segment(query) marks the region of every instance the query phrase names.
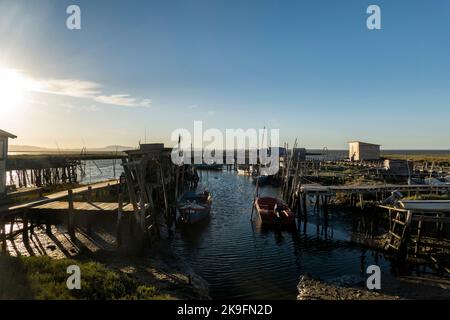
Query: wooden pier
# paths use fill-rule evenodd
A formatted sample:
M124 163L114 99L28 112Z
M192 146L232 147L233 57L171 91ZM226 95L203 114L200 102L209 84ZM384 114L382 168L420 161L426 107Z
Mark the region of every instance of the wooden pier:
M64 215L63 221L67 223L69 234L73 239L75 227L73 216L78 209L82 212L89 210L89 212L115 213L117 216L117 211L113 207L119 208L120 204L114 204L79 202L74 201L74 196L89 198L95 193L108 191L110 188L119 186L119 181L115 180L111 180L105 182L97 183L76 188L52 193L45 196L18 204L4 205L0 207L0 245L2 253L6 251L6 241L10 240L21 233L24 241L28 241L30 234L32 234L35 227L42 223L46 225L46 229L50 231L50 225L49 221L53 221L53 217ZM21 228L17 230L13 229L14 224L21 222ZM10 230L6 230L6 224L10 224ZM127 206L125 211L130 209Z
M12 214L17 211L22 210L43 204L54 201L60 200L68 196L69 190L65 190L63 191L55 192L47 195L35 200L31 200L20 204L16 204L6 205L0 206L0 217L10 214ZM96 183L89 185L82 186L72 189L71 188L73 195L77 195L106 188L112 186L120 184L118 180L109 180L102 182Z
M439 255L442 250L442 244L438 245L425 241L424 238L431 236L438 240L443 238L444 225L450 224L450 210L438 210L434 209L426 210L408 210L389 205L379 205L379 207L388 210L389 214L389 228L388 237L385 245L385 249L394 251L399 257L404 258L411 252L415 257L424 256L434 262L438 268L442 268L448 273L450 273L450 269L447 265L439 263ZM409 249L410 245L413 248Z
M169 233L175 221L176 205L179 196L193 184L194 178L192 165L175 165L171 160L171 148L164 148L164 144L142 144L138 150L131 150L121 155L124 173L120 180L113 180L79 187L53 193L17 204L12 204L0 206L0 240L2 251L5 251L7 241L20 234L24 242L28 241L35 227L43 225L48 233L52 230L52 225L66 225L71 240L75 241L76 230L82 228L89 234L95 226L92 219L106 217L116 229L117 245L122 246L122 235L125 234L132 247L143 249L163 234ZM7 230L7 225L11 227Z
M85 175L85 161L91 160L122 159L126 154L119 152L115 153L109 152L87 153L69 153L38 154L27 154L9 155L6 168L11 185L14 185L20 188L24 187L35 186L39 187L43 186L56 185L62 183L75 183L79 181L79 175Z
M346 193L353 193L376 192L381 192L388 193L396 190L404 192L416 193L417 192L427 192L431 193L436 192L445 192L450 191L450 185L406 185L404 184L400 185L394 184L374 185L370 184L364 185L355 185L333 186L325 186L313 184L300 185L300 192L309 193L323 193L327 194Z
M109 202L75 202L71 203L67 201L52 201L54 202L46 203L41 205L35 206L29 209L29 213L34 214L38 214L41 212L51 212L57 214L63 214L67 213L70 209L78 213L88 214L91 213L100 214L98 213L111 214L117 214L119 207L119 203ZM120 209L125 213L134 211L132 204L127 204Z

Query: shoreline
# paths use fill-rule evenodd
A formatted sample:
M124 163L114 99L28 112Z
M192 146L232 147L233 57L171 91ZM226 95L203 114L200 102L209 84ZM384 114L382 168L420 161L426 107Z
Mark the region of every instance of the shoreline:
M338 284L324 281L320 279L316 279L307 274L300 277L299 283L297 287L298 291L297 300L436 300L446 300L450 299L450 279L444 279L430 275L416 276L413 277L409 276L398 277L395 281L390 281L385 284L382 282L380 290L369 290L365 287L365 283L360 280L349 279L349 283Z
M209 285L203 278L196 274L188 264L171 250L165 243L156 243L150 248L139 254L133 254L127 253L116 245L116 239L109 233L103 230L90 236L80 232L76 232L76 241L72 242L67 236L66 230L60 226L53 226L51 236L47 235L43 228L37 228L31 238L28 245L23 244L20 235L8 245L8 258L24 259L36 257L47 257L54 261L77 261L81 264L98 263L118 275L125 275L134 280L140 285L155 287L158 293L174 300L185 300L189 299L200 300L209 300Z

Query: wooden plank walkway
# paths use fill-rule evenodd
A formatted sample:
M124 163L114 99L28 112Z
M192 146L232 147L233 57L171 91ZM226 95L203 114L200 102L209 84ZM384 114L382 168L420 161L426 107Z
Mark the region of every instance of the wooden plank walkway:
M118 203L98 202L73 202L73 207L74 211L83 211L87 212L91 211L101 213L98 211L102 211L105 213L117 213L119 205ZM54 202L47 203L33 207L30 210L34 213L38 211L62 211L67 212L69 209L69 202L65 201L52 201ZM122 207L122 212L134 212L132 204L128 204Z
M427 191L446 190L450 190L450 185L397 185L393 184L377 185L366 185L332 186L325 186L313 184L301 185L300 192L309 193L325 193L336 192L340 193L351 192L380 191L392 191L396 190L403 191Z
M68 190L64 190L50 194L38 199L23 203L19 204L13 204L7 205L0 207L0 216L7 215L20 210L34 207L40 205L55 201L59 201L68 196ZM91 187L93 191L105 188L109 186L113 186L119 184L119 180L108 180L110 181L101 182L83 186L76 188L72 189L73 195L79 194L87 192L89 187Z

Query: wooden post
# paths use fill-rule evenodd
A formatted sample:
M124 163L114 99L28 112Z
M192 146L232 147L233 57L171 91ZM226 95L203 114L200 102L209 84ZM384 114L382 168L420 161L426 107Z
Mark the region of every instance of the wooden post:
M127 163L124 160L123 165L124 171L127 183L127 185L129 193L129 197L131 202L133 206L134 211L136 212L138 211L137 196L135 192L134 184L132 176L130 171L131 169L128 165L127 167Z
M180 167L178 166L176 166L175 171L175 201L178 201L179 184L179 177L180 169L179 171Z
M6 253L7 249L6 240L6 231L5 224L3 219L1 219L0 222L0 237L1 247L1 251L3 254Z
M161 163L159 163L161 179L162 186L163 192L164 201L166 217L166 223L169 230L171 226L170 220L170 216L168 202L166 193L166 189L164 175L163 169Z
M46 231L45 231L47 235L51 235L51 224L47 222L45 225Z
M121 228L123 213L123 197L122 193L119 193L118 203L118 207L117 226L116 232L117 242L118 246L121 246L122 242L121 232Z
M86 199L88 203L92 203L92 186L88 186L87 192L86 195ZM88 214L87 219L87 234L90 235L92 234L92 228L90 216Z
M325 215L326 214L328 213L328 205L329 197L330 196L326 195L324 197L323 207Z
M91 201L92 203L92 186L88 186L88 188L86 194L86 201L90 203Z
M28 232L28 216L26 208L23 212L22 216L23 220L23 226L22 233L24 243L29 241Z
M69 203L68 210L68 232L70 236L71 240L76 240L75 235L74 216L74 207L73 192L70 188L70 190L68 190L68 205Z
M307 212L307 208L306 201L307 197L306 193L303 192L302 195L302 199L303 215L306 220Z
M422 229L422 221L421 218L418 222L417 239L416 238L415 251L415 256L417 256L419 252L420 244Z
M314 210L318 210L316 211L319 212L320 204L320 197L319 193L316 193L315 197L316 197L315 205L314 206Z
M12 234L14 230L15 216L13 216L10 223L10 234Z

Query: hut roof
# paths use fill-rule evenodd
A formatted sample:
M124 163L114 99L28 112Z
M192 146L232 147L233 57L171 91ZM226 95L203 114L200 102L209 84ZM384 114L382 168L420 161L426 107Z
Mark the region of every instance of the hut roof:
M17 138L18 137L10 133L0 129L0 137L7 137L13 139Z
M382 146L380 144L376 144L370 143L359 141L348 141L348 143L356 143L368 145L378 146Z

